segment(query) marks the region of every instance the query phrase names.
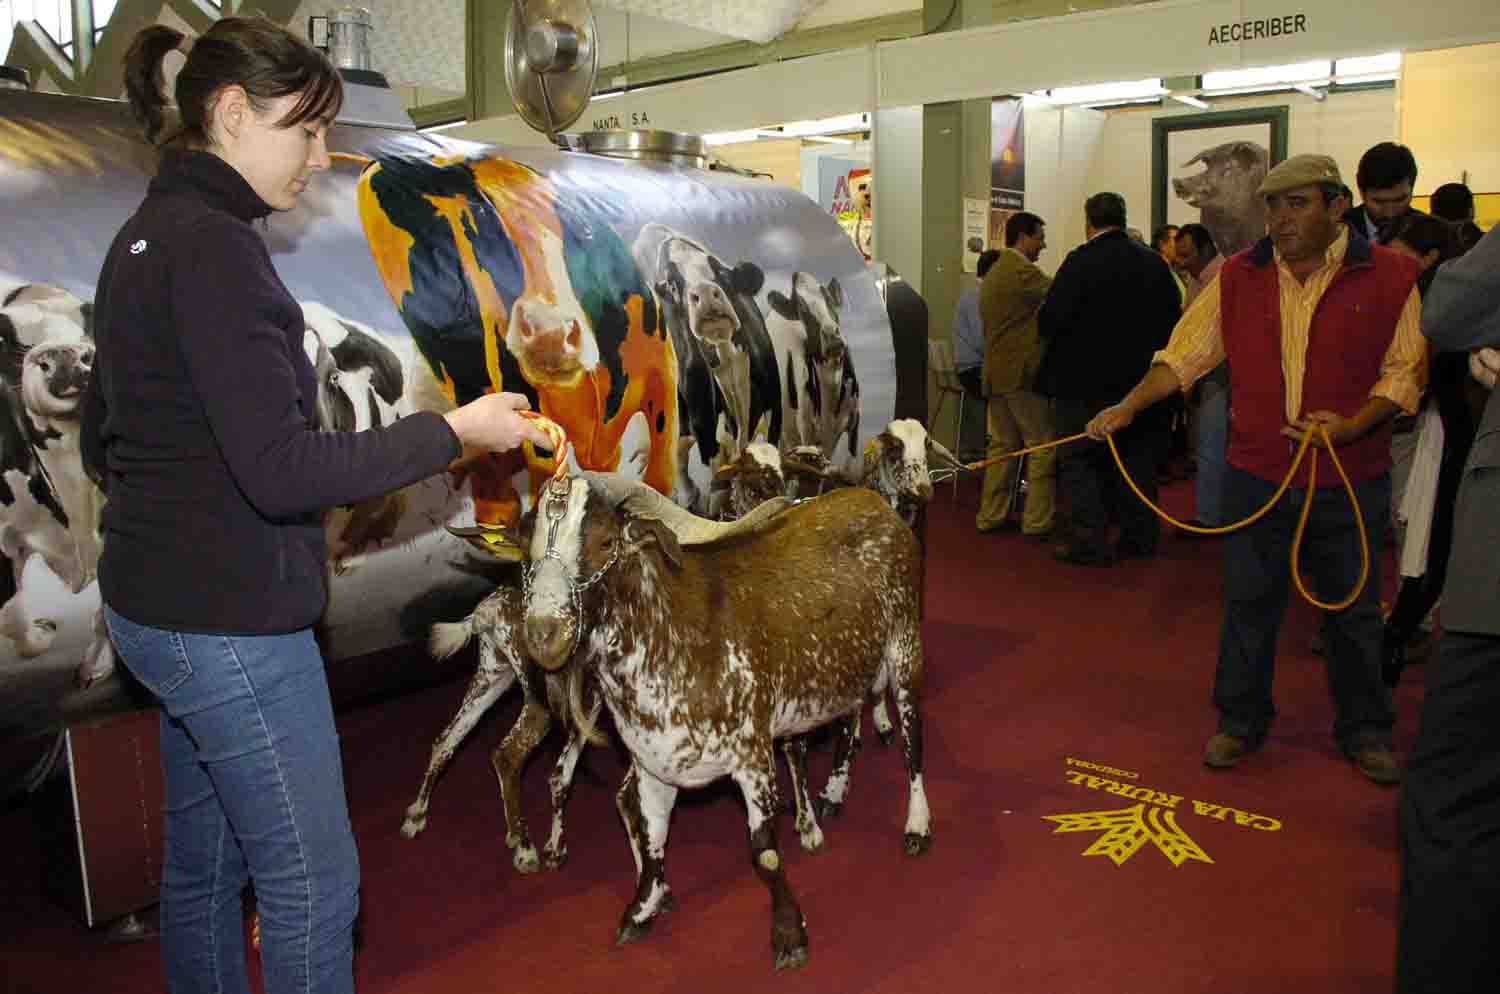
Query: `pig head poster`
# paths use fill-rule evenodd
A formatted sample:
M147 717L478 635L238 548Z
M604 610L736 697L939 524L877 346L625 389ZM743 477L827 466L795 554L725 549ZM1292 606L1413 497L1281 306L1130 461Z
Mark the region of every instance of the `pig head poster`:
M275 265L306 316L305 350L320 383L315 425L320 431L377 428L418 409L446 410L491 390L518 391L566 430L578 468L629 473L701 513L709 513L712 472L753 441L818 446L837 463L849 459L893 417L895 377L890 327L871 272L837 222L801 193L768 182L662 164L632 163L543 149L505 150L410 132L338 126L329 143L339 154L291 213L273 215L262 228ZM119 703L121 676L100 624L95 570L102 544L96 523L103 500L79 462L77 403L93 362L91 301L105 249L144 195L156 163L122 103L0 91L0 338L5 346L0 484L0 743ZM333 510L328 517L330 604L319 633L329 656L344 659L422 637L427 626L488 589L469 548L443 526L515 521L554 468L554 453L529 448L507 456L484 456L371 504Z
M1268 169L1285 158L1287 107L1208 114L1158 117L1154 120L1153 225L1201 223L1209 230L1220 253L1227 257L1250 247L1265 234L1264 203L1257 193Z

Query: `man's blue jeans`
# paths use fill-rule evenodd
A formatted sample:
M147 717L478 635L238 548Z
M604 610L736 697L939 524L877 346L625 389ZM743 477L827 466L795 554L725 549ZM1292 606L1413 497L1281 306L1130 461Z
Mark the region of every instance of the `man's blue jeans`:
M1291 588L1290 549L1306 489L1289 489L1275 507L1255 524L1227 535L1224 574L1225 611L1213 694L1221 732L1256 741L1265 735L1275 715L1272 692L1276 642ZM1356 603L1341 611L1323 613L1325 668L1335 708L1334 738L1346 752L1371 743L1388 747L1394 718L1389 693L1380 677L1380 652L1383 624L1379 603L1381 583L1380 557L1390 498L1389 474L1354 485L1371 546L1369 577ZM1301 573L1310 592L1324 602L1340 601L1354 589L1360 566L1359 532L1345 492L1341 486L1316 491L1301 549ZM1230 465L1225 477L1224 508L1230 522L1240 521L1264 505L1278 486ZM1318 455L1320 481L1335 473L1326 455Z
M1226 365L1222 364L1199 382L1200 396L1198 410L1197 462L1195 480L1195 517L1208 526L1221 526L1229 523L1223 512L1223 496L1229 416L1229 383Z
M241 895L247 881L253 881L260 921L266 994L349 994L352 990L352 930L358 907L359 869L342 776L339 749L323 663L311 631L269 636L228 636L176 632L136 624L106 607L107 628L125 665L162 703L161 748L165 785L164 846L161 915L163 967L169 994L248 994Z

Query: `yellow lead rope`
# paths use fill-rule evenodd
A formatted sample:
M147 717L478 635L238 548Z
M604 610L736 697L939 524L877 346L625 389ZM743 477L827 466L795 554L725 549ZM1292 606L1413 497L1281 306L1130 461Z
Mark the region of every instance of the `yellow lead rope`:
M1299 554L1316 487L1317 456L1309 464L1307 493L1298 521L1290 553L1292 578L1298 592L1311 604L1326 611L1341 611L1353 604L1361 594L1369 578L1370 553L1368 536L1355 490L1338 457L1324 425L1318 424L1313 429L1321 436L1351 504L1360 536L1361 565L1359 578L1352 592L1345 598L1335 603L1318 601L1307 589L1300 574ZM1112 436L1105 436L1119 471L1133 493L1163 520L1185 531L1207 535L1224 534L1249 526L1267 514L1288 490L1309 448L1314 433L1308 432L1304 436L1289 471L1276 491L1264 506L1240 522L1218 527L1202 527L1179 521L1145 496L1126 469ZM965 465L965 469L977 471L1000 462L1088 438L1086 432Z

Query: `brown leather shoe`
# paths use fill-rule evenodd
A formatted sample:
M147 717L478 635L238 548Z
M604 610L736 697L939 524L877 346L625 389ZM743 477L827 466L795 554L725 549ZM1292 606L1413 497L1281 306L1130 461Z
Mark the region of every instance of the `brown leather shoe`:
M1209 767L1224 769L1236 766L1253 747L1247 739L1223 733L1216 733L1207 741L1202 761Z
M1349 757L1363 775L1373 782L1386 786L1399 784L1401 780L1401 772L1394 756L1388 748L1380 745L1362 745L1348 752Z

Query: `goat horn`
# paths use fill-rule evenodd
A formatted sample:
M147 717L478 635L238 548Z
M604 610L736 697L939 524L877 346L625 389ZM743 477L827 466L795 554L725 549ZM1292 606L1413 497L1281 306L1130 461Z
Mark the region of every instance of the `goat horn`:
M446 526L446 530L455 536L463 539L475 548L503 562L519 562L529 558L528 551L520 545L515 534L508 529L481 526L475 527Z
M783 471L789 471L806 473L811 475L820 476L825 475L825 471L814 465L799 460L783 456L782 461Z
M948 463L951 468L958 470L966 470L967 466L959 461L950 450L934 439L929 436L928 440L928 444L932 449L940 458Z
M622 502L631 514L660 521L672 531L681 545L702 545L757 531L771 518L793 503L790 499L782 497L766 501L743 517L733 522L718 522L699 517L684 509L653 488L641 482L613 474L586 471L581 474L593 486L597 486L614 503Z

